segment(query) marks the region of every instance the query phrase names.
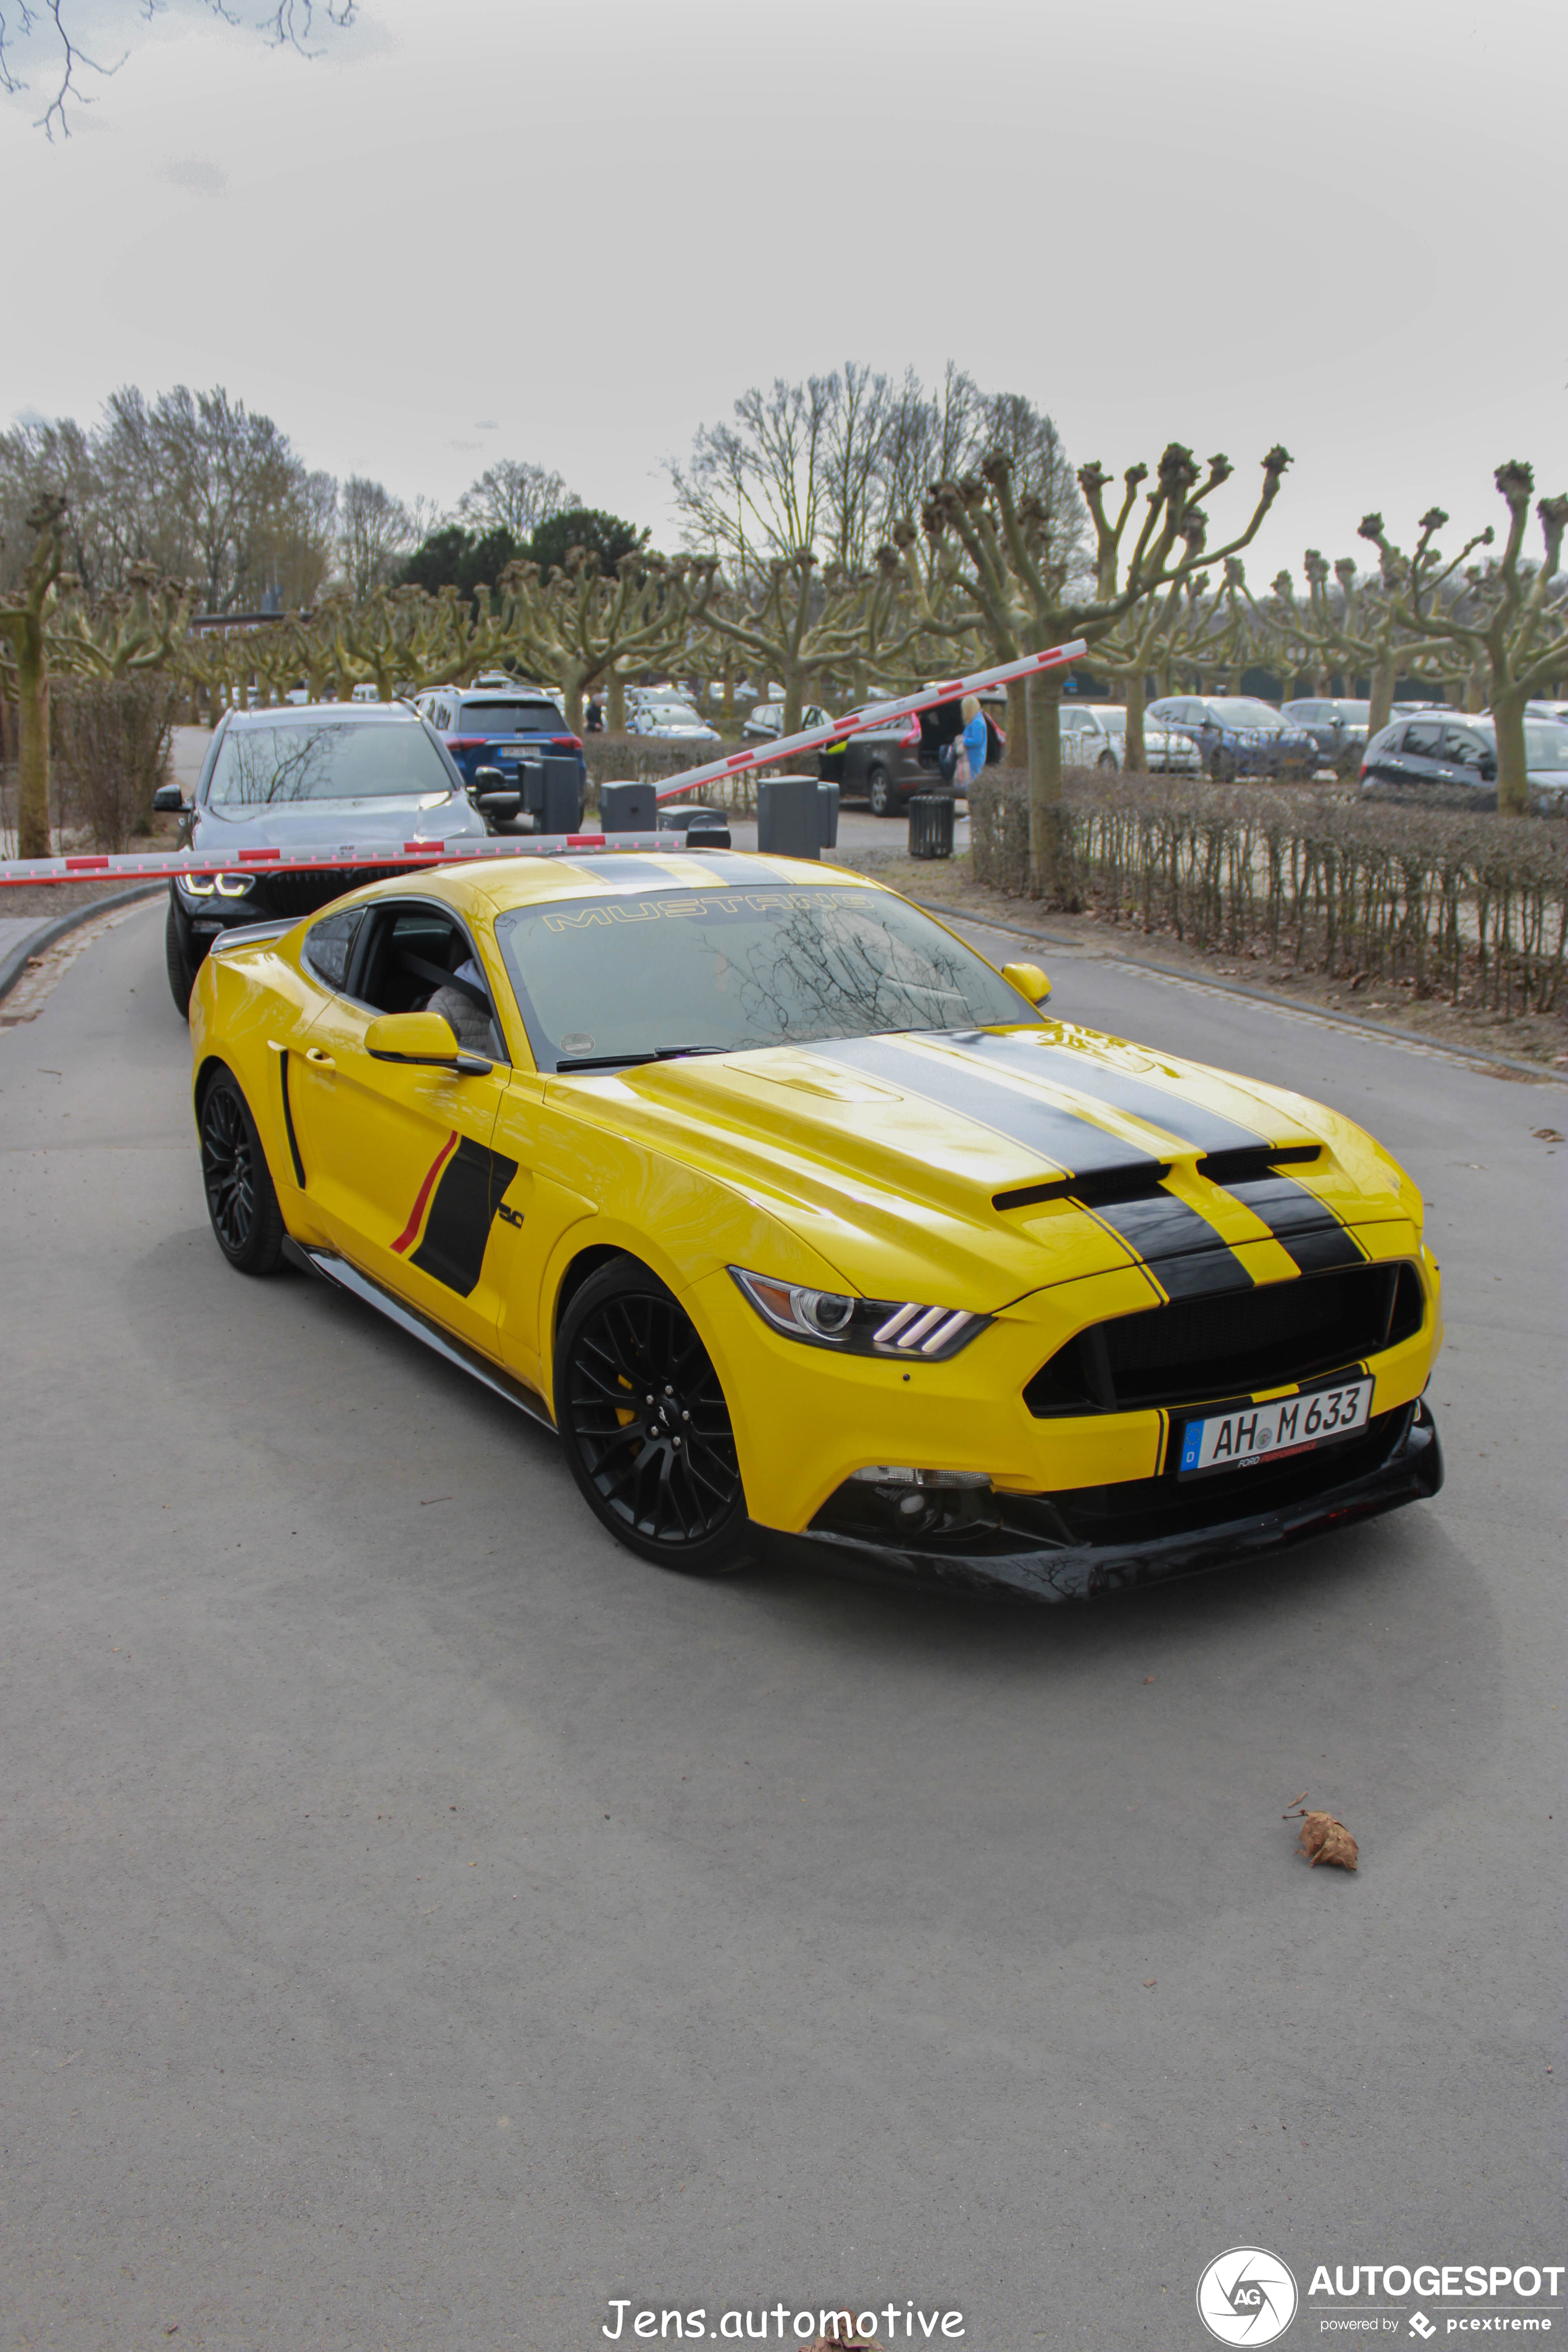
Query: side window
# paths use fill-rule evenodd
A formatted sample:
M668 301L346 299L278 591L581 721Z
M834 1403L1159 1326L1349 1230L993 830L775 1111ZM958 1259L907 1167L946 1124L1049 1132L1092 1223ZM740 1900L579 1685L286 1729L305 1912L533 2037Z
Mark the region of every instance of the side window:
M1403 748L1407 754L1419 757L1435 758L1440 757L1444 730L1440 725L1424 722L1410 725L1406 730Z
M302 961L325 985L335 991L344 987L351 953L363 916L363 908L327 915L309 930L302 952Z
M1444 730L1442 756L1447 762L1479 769L1483 756L1483 747L1479 738L1461 729L1448 728Z

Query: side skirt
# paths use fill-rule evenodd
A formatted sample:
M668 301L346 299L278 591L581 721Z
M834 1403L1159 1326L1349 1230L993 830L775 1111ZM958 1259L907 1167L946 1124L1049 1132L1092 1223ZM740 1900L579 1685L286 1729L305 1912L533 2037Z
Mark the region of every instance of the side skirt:
M307 1247L286 1235L282 1245L284 1257L300 1270L318 1277L359 1299L449 1363L462 1370L544 1429L555 1434L555 1424L542 1397L450 1335L333 1252Z

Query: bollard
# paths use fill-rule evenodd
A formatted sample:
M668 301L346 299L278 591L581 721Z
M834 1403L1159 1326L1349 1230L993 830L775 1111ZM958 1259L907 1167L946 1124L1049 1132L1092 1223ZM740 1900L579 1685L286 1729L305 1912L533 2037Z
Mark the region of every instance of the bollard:
M819 787L816 778L789 777L761 782L758 793L758 848L761 853L816 860L822 845Z

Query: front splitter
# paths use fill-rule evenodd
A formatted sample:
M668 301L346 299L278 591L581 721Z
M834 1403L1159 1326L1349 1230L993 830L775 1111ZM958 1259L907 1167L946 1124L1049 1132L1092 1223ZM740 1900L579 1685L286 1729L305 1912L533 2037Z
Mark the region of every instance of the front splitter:
M833 1562L886 1580L889 1578L950 1592L1007 1593L1037 1602L1084 1601L1235 1565L1436 1496L1443 1485L1444 1467L1437 1431L1426 1406L1419 1402L1401 1434L1377 1466L1352 1479L1268 1511L1225 1518L1198 1528L1121 1543L1009 1546L1004 1531L986 1527L923 1543L918 1538L883 1540L824 1528L771 1538L769 1549L821 1566Z

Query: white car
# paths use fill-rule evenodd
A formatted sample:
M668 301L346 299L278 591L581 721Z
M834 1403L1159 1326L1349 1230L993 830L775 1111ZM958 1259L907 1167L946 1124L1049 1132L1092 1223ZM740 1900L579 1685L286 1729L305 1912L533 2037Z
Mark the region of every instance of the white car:
M777 739L783 732L784 701L780 699L754 706L743 728L743 737L753 740ZM803 706L800 721L802 730L830 724L830 714L815 703Z
M1069 764L1121 772L1126 765L1126 712L1123 707L1063 701L1060 711L1062 754ZM1190 738L1176 734L1146 718L1144 724L1144 751L1149 772L1199 775L1202 764L1200 749Z
M717 742L721 740L717 731L689 706L651 704L643 706L629 714L626 724L626 733L646 737Z

